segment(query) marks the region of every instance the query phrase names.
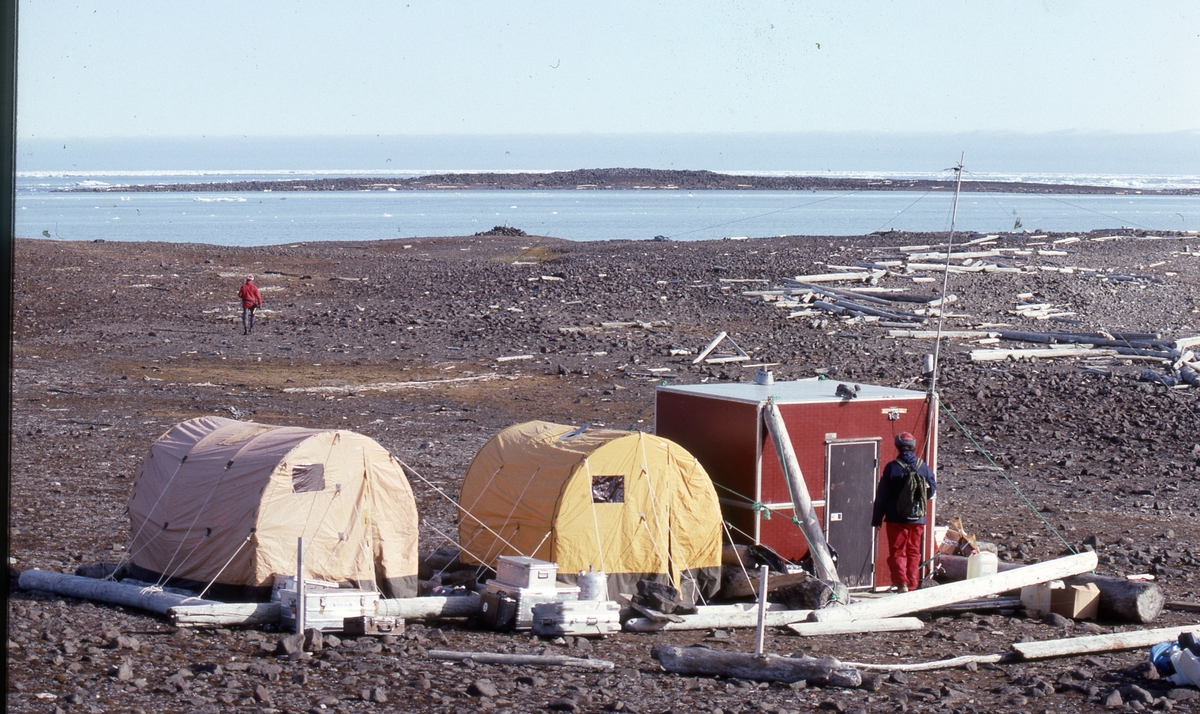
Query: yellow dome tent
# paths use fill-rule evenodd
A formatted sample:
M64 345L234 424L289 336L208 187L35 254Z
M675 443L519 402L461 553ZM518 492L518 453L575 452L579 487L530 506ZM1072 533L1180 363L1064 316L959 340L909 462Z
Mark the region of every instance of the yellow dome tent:
M499 555L525 555L558 563L559 579L572 584L579 571L602 570L608 574L609 597L636 592L636 581L648 579L675 586L689 604L714 596L720 585L722 519L717 495L704 469L686 450L671 441L643 432L580 429L538 421L507 427L478 452L465 476L460 496L459 536L463 563L494 566Z
M414 499L401 463L374 440L352 432L263 425L217 417L201 417L176 425L153 444L143 462L128 505L133 534L129 567L133 577L153 582L208 589L209 596L233 600L267 600L276 574L296 574L298 537L305 539L305 577L338 582L362 589L378 589L386 598L416 595L418 522Z

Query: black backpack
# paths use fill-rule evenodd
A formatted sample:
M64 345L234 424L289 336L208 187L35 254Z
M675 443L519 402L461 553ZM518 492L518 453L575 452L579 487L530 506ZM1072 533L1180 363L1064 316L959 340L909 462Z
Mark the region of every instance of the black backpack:
M899 517L905 520L914 521L921 519L926 515L926 509L928 498L928 481L919 473L923 462L918 458L913 468L899 458L895 461L905 472L905 479L901 482L896 498L896 512Z

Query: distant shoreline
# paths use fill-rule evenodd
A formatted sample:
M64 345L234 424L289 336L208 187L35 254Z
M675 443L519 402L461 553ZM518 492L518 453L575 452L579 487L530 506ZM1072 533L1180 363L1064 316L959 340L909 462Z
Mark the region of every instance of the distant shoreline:
M950 180L867 178L832 178L793 176L756 176L727 174L708 171L684 171L612 168L538 173L498 173L442 174L402 178L347 177L343 178L297 179L79 187L58 189L59 192L92 193L245 192L493 190L591 190L784 191L929 191L952 192L956 185ZM963 181L963 192L1121 195L1200 195L1200 188L1162 189L1143 189L1023 182L983 181Z

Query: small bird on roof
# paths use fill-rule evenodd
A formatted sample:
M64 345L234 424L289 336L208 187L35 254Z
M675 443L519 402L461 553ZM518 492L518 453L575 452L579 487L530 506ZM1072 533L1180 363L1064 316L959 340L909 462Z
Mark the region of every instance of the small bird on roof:
M852 399L857 397L857 393L861 389L860 385L855 385L852 387L844 383L839 383L835 391L836 395L844 399Z

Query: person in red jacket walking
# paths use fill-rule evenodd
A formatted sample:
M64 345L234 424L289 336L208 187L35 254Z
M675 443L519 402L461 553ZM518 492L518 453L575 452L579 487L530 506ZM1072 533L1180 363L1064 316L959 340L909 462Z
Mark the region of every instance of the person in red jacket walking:
M238 293L238 297L242 300L242 318L244 334L249 334L253 330L255 310L262 306L262 297L254 281L254 275L247 275Z

